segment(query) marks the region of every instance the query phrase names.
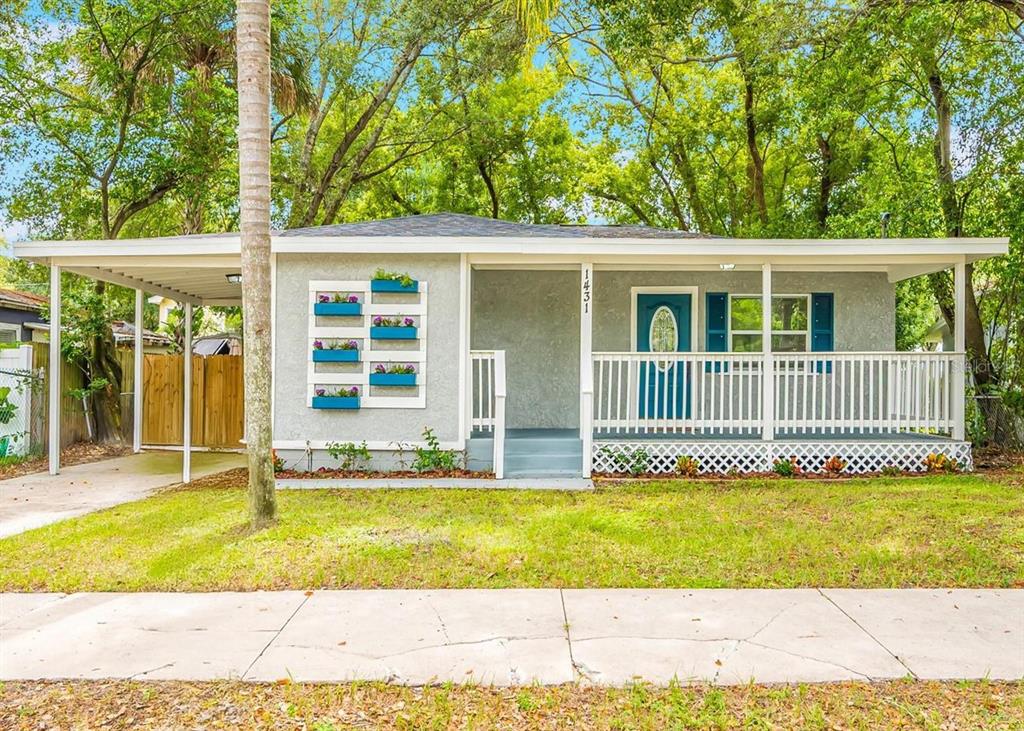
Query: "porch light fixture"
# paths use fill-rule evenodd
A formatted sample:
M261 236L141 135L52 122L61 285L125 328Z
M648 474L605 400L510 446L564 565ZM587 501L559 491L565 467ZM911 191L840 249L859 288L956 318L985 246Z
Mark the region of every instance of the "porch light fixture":
M736 264L732 263L721 263L719 266L721 270L728 271L735 269Z
M227 281L232 284L240 284L242 277L240 273L230 273L225 275Z

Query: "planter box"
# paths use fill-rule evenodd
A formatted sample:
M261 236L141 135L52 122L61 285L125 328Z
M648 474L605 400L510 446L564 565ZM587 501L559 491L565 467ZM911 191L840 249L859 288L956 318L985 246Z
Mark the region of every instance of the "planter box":
M413 326L371 326L370 331L371 339L410 340L417 338L417 327Z
M314 396L312 400L312 407L319 409L339 409L356 410L360 408L360 396L349 397L329 396Z
M318 316L358 316L362 314L362 303L358 302L353 303L349 302L333 302L323 303L317 302L314 307L314 314Z
M414 281L405 287L399 280L371 280L371 291L383 293L414 293L418 292L418 281Z
M360 351L357 349L314 349L312 352L313 358L313 362L359 362L360 358Z
M417 381L417 373L370 373L369 380L370 385L387 386L415 386Z

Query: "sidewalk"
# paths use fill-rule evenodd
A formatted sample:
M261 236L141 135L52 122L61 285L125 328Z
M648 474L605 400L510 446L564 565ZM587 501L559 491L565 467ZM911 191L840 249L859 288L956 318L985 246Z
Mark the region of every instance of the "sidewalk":
M55 678L217 679L331 681L371 679L414 685L448 681L504 685L585 682L619 685L638 679L661 684L673 679L721 683L867 680L913 676L921 679L1024 678L1024 590L536 590L397 590L180 594L0 594L0 680Z
M53 476L46 472L35 473L0 481L0 539L55 522L146 497L158 489L181 482L181 452L149 451L134 455L63 467L58 475ZM192 455L192 474L194 479L244 465L246 456L236 453L197 452Z

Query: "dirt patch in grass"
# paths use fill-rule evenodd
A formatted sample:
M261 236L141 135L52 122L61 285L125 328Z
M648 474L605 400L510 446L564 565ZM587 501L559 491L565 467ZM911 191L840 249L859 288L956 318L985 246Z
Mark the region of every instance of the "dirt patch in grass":
M511 688L456 686L410 688L371 683L329 685L107 681L73 682L10 682L0 689L0 726L6 729L159 729L182 728L310 729L325 731L356 728L389 729L546 729L565 728L600 729L723 728L958 728L1013 729L1024 725L1024 686L1018 683L974 682L949 683L904 681L786 686L751 685L721 688L706 686L656 688L644 685L613 689L574 686Z
M61 457L61 466L68 466L93 462L132 454L132 447L126 446L97 444L89 442L82 442L70 446L62 450ZM48 470L48 458L45 454L20 461L0 462L0 480Z

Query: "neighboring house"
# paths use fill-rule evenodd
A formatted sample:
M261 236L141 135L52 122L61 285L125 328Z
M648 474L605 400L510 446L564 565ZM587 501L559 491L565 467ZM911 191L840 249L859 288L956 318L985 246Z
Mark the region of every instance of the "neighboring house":
M171 345L171 340L167 337L144 328L143 333L143 347L145 353L162 354L167 353ZM135 326L131 323L120 320L115 320L111 323L116 347L134 347ZM26 326L32 333L32 340L38 342L47 342L49 338L49 323L41 322L39 323L31 323Z
M291 463L309 449L314 466L330 462L324 449L331 442L366 442L379 465L394 464L397 445L419 445L428 426L445 447L466 452L471 465L509 476L589 475L593 471L675 471L679 457L694 457L704 472L768 470L774 460L796 458L805 468L818 468L832 456L847 461L850 472L877 470L889 464L916 470L931 451L970 463L969 445L964 438L962 353L895 353L895 281L953 268L959 313L963 312L965 264L1007 252L1006 238L790 240L716 238L640 226L571 226L518 224L450 213L282 231L272 236L273 384L274 447ZM181 301L190 306L240 304L238 234L97 242L31 242L15 245L16 255ZM378 269L409 277L410 283L374 280ZM963 347L962 313L954 339Z
M196 338L193 342L193 354L206 356L213 355L226 355L239 356L243 355L243 349L241 336L235 333L219 333L206 335Z
M26 342L32 340L32 332L29 326L43 322L39 311L47 304L47 298L31 293L12 289L0 288L0 343Z

